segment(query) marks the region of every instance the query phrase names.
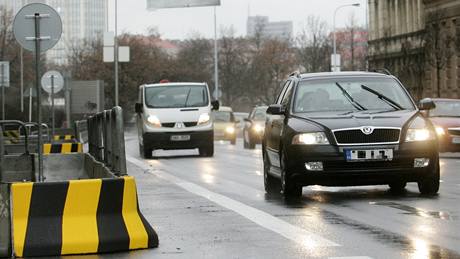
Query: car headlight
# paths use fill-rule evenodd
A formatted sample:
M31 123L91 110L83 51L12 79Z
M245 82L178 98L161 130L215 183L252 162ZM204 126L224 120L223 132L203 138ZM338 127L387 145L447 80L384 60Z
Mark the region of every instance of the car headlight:
M257 133L262 133L264 131L264 127L258 124L255 124L253 127L253 131Z
M210 121L210 117L208 113L204 113L200 115L198 121L198 125L201 125L206 124Z
M430 140L434 140L435 138L434 132L426 128L423 128L419 129L408 129L406 136L406 142L426 141Z
M147 118L147 121L151 126L156 127L161 127L161 123L157 116L153 115L149 115Z
M435 129L438 136L443 136L445 135L445 131L444 128L437 126Z
M320 145L329 144L329 142L324 132L317 132L313 133L306 133L295 135L292 141L292 144L311 145Z
M232 126L230 126L226 128L225 131L229 134L234 134L235 132L235 128Z

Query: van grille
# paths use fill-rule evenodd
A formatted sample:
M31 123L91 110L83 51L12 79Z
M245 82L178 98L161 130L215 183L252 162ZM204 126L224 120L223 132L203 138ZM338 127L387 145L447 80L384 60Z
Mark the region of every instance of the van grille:
M373 133L367 135L363 133L360 129L354 129L350 130L345 130L335 131L334 134L338 144L361 144L380 143L384 143L395 142L399 141L400 129L374 129Z
M161 123L162 127L169 128L174 128L174 127L176 123L174 122L170 123ZM183 122L186 128L187 127L192 127L197 126L197 122Z

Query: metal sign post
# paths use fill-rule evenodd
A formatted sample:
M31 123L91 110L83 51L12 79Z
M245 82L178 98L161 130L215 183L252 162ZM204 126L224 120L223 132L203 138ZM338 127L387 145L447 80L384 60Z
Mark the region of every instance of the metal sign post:
M47 71L43 76L41 80L41 84L43 89L44 90L50 95L51 103L51 110L52 118L51 122L52 126L52 134L54 137L55 129L55 117L54 98L54 94L59 92L63 89L64 83L64 79L63 77L59 72L55 71Z
M51 101L52 119L52 136L56 135L55 134L55 117L54 100L54 75L52 75L51 78Z
M0 85L2 89L1 91L2 97L1 99L2 103L2 120L5 120L5 113L6 115L5 106L5 88L8 87L9 87L9 62L7 61L1 61L0 64L0 70L1 76L0 81Z
M25 6L16 14L13 25L14 34L16 39L22 47L31 51L35 52L35 86L37 93L37 106L38 138L38 173L40 182L44 182L43 171L43 162L42 158L43 154L42 135L41 101L40 84L40 53L53 47L60 39L62 32L62 22L59 15L54 9L47 5L38 3L34 3Z

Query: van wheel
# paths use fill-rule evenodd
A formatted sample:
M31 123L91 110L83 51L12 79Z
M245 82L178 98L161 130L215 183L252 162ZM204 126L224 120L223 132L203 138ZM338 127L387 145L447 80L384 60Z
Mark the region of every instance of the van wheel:
M152 154L153 150L145 147L144 145L139 144L139 151L141 156L146 159L150 159L152 158Z
M433 173L418 182L418 186L419 190L422 195L435 195L438 193L440 184L439 182L440 180L440 176L439 165L436 165Z
M205 157L212 157L214 153L214 146L212 143L211 145L203 147L201 147L199 148L199 152L200 156Z

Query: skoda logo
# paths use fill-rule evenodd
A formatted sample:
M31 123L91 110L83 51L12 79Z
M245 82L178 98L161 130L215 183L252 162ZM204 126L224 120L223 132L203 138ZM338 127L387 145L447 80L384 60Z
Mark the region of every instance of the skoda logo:
M374 129L373 127L367 126L366 127L362 127L361 130L365 135L369 135L373 133Z

